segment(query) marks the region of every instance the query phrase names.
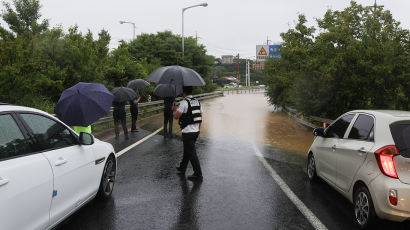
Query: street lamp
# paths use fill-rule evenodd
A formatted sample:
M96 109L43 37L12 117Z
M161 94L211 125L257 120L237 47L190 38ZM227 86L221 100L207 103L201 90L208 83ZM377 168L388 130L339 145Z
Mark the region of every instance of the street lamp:
M135 27L136 29L135 23L126 21L119 21L120 24L129 23L127 24L132 24L133 26L133 39L135 39Z
M188 9L200 6L206 7L209 5L206 3L202 3L200 4L199 4L187 7L186 8L182 8L182 54L184 57L184 12Z

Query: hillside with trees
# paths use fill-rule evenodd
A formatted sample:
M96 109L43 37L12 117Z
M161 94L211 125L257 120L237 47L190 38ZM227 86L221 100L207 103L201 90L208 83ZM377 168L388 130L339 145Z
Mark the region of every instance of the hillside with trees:
M304 15L300 15L296 26L281 34L283 41L282 58L277 60L269 60L266 64L266 72L265 81L269 87L268 94L271 103L280 106L288 106L306 114L334 118L347 111L355 109L384 109L409 110L410 100L410 35L409 30L401 28L399 22L395 20L390 12L379 7L375 10L370 7L364 7L352 1L350 6L341 11L328 10L322 18L317 19L317 26L307 27L307 21Z
M197 92L211 91L216 87L211 83L210 75L211 68L214 64L214 58L206 54L206 50L204 46L197 43L195 39L191 37L185 38L185 57L181 56L181 37L168 31L151 34L143 34L129 42L121 41L119 46L111 51L108 47L111 37L107 31L101 30L96 40L90 31L84 34L79 31L77 26L73 26L66 31L60 27L50 27L48 20L42 19L40 2L36 0L14 0L12 4L3 2L5 9L0 15L7 26L0 25L0 101L14 104L31 106L52 112L63 90L70 87L79 82L97 82L105 84L109 89L119 86L125 86L128 81L137 78L146 78L152 71L161 66L177 64L194 69L205 79L207 87L198 87ZM142 94L148 94L152 88L145 90Z

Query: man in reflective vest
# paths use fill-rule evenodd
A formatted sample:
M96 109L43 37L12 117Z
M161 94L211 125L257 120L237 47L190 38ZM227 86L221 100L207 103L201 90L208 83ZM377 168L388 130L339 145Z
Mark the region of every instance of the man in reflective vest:
M202 119L202 109L201 105L197 99L193 98L192 93L192 86L183 86L183 93L184 99L180 101L178 108L174 107L174 119L179 119L179 124L181 128L184 149L183 156L182 160L179 167L177 166L178 174L184 175L189 161L193 168L194 173L186 178L193 181L203 181L202 173L199 161L196 152L195 143L198 137L200 130Z

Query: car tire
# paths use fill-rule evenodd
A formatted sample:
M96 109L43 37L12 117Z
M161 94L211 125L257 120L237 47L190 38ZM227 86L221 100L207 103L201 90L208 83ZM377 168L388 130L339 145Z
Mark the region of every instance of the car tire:
M308 157L307 166L307 172L309 180L312 182L317 180L316 166L316 162L313 153L310 153Z
M356 224L362 229L366 229L373 225L376 219L376 216L371 196L367 188L363 185L361 185L355 192L353 202L354 207L353 212L355 219Z
M97 196L99 198L103 200L106 200L110 198L112 194L115 183L116 169L116 164L115 159L113 156L109 156L104 167Z

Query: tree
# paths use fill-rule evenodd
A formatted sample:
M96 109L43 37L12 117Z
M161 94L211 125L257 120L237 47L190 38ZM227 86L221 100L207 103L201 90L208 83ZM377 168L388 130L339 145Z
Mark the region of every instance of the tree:
M306 114L325 116L333 118L349 110L356 109L408 109L410 92L407 88L409 80L409 31L399 27L400 23L393 19L391 13L379 7L374 11L369 7L364 7L352 1L350 6L342 11L336 11L328 10L322 19L317 19L317 28L313 27L309 28L305 26L306 21L303 15L299 17L299 21L295 28L281 34L283 40L282 53L282 58L278 60L271 60L266 63L266 79L269 87L268 93L271 103L283 106L290 106Z
M43 19L42 23L38 23L38 21L41 17L40 10L41 6L40 5L39 0L13 0L13 5L15 9L7 2L3 2L3 4L6 9L2 16L3 20L7 23L12 31L18 36L23 35L29 36L39 34L47 30L49 23L47 19Z

